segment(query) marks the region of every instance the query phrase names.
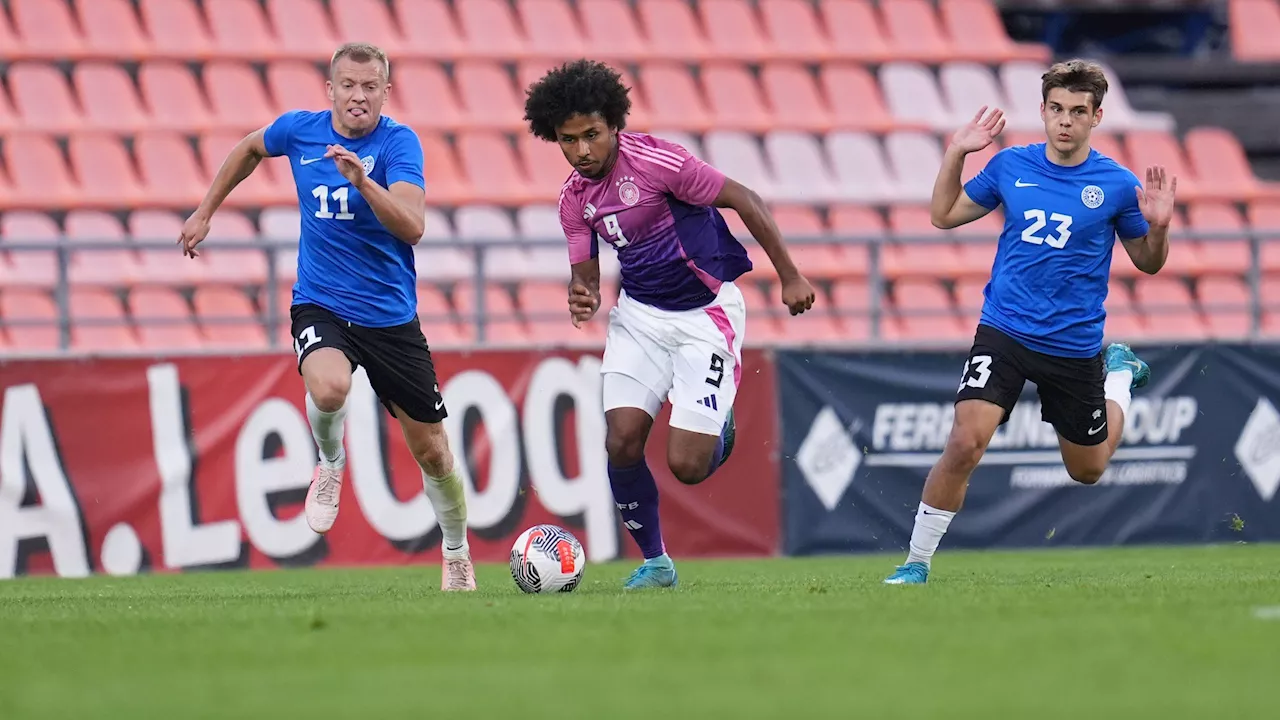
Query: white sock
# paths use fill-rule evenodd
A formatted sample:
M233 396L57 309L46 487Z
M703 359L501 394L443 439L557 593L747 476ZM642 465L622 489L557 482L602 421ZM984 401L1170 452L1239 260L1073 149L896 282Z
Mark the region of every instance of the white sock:
M910 542L910 547L907 562L921 562L927 565L931 565L931 559L956 512L942 510L929 506L922 501L919 505Z
M1107 373L1104 384L1104 395L1106 399L1116 402L1124 414L1127 415L1131 399L1131 385L1133 376L1131 370L1126 369Z
M423 473L424 490L431 503L441 529L443 538L443 551L446 556L466 556L469 550L467 541L466 530L467 511L465 489L455 469L443 478L435 478Z
M306 393L306 409L314 440L318 447L321 460L333 465L345 462L345 454L343 440L346 409L345 404L334 412L322 412L316 405L311 395Z

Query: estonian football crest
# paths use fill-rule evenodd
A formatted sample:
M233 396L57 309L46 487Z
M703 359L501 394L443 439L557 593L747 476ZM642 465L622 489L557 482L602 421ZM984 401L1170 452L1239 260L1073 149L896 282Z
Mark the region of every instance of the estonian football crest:
M372 173L375 165L375 157L371 156L366 156L361 159L362 164L365 174L368 175Z
M1089 185L1082 190L1081 199L1084 205L1091 209L1096 209L1102 205L1105 197L1102 189L1095 185Z
M638 188L633 181L633 177L623 177L618 184L619 198L626 206L633 206L640 200L640 193Z

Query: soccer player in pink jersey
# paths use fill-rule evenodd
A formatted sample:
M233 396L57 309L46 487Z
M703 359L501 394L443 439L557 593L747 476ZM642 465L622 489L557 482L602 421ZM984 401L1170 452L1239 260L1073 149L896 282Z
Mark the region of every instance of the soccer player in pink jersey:
M781 299L793 316L811 308L816 294L790 257L771 214L758 195L675 144L646 134L623 132L631 103L619 73L598 61L579 60L553 69L528 89L525 113L532 135L558 145L574 169L560 191L559 210L572 268L567 300L575 327L591 319L600 306L598 237L615 247L621 267L622 292L611 312L602 367L603 406L606 413L608 469L612 491L624 523L646 559L623 586L628 589L675 586L678 578L660 531L657 488L643 451L654 419L665 400L672 403L667 458L672 473L684 484L699 484L725 462L733 447L735 427L731 408L741 379L741 355L746 314L743 296L733 281L753 267L744 248L733 236L717 208L732 207L768 255L781 279Z

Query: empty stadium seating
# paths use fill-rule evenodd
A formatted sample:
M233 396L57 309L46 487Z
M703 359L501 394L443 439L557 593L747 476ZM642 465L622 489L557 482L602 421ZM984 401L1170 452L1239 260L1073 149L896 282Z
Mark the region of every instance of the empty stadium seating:
M1046 48L1011 41L989 0L590 0L218 0L11 0L0 7L0 272L0 345L6 352L54 350L64 337L72 349L255 349L289 341L287 330L270 335L260 323L274 298L276 322L287 323L288 285L294 279L298 220L291 174L284 159L269 160L227 200L200 259L183 258L173 245L185 216L199 201L227 151L241 136L289 108L325 108L324 70L335 44L356 39L376 42L391 51L394 87L387 113L414 126L423 141L428 187L427 231L416 249L423 322L435 345L475 342L477 300L484 299L487 342L601 342L601 322L580 333L566 322L563 287L567 260L554 206L568 167L553 147L529 137L521 121L523 88L555 63L585 54L616 63L634 90L630 128L671 138L756 189L771 203L802 269L820 284L818 313L786 317L769 261L731 211L727 219L757 263L743 282L753 320L747 342L961 341L972 332L1000 226L998 213L959 231L939 232L928 222L927 203L948 134L983 104L1003 106L1009 121L1000 145L1039 141L1039 78L1050 58ZM1247 229L1280 232L1280 191L1253 175L1237 139L1218 128L1176 128L1168 115L1135 110L1115 77L1094 146L1137 169L1159 162L1179 174L1179 227L1204 236L1175 244L1165 273L1144 277L1117 248L1109 328L1128 337L1241 337L1252 332ZM1233 48L1241 60L1278 60L1279 1L1230 0ZM1280 242L1261 248L1262 331L1280 332ZM124 248L78 248L66 253L66 278L60 278L59 254L65 242L125 242ZM484 251L485 279L477 286L478 246L487 239L513 243ZM616 294L617 260L603 251L605 283ZM68 287L66 322L58 327L57 287ZM967 179L998 149L994 146L966 162ZM831 241L836 238L886 238L887 244ZM275 243L269 254L248 245L257 238Z

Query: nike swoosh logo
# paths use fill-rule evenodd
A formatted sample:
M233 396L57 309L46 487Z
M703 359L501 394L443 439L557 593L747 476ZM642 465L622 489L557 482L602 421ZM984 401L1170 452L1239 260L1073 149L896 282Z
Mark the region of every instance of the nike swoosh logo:
M299 164L302 165L307 165L323 159L323 157L318 157L310 159L306 159L305 157L300 157Z
M1099 432L1106 427L1106 423L1104 423L1098 427L1088 430L1088 436L1092 436Z
M444 402L445 401L441 400L435 404L435 410L440 410L443 406Z
M1025 183L1019 178L1015 183L1015 187L1021 188L1030 187L1038 187L1038 184L1034 183Z

